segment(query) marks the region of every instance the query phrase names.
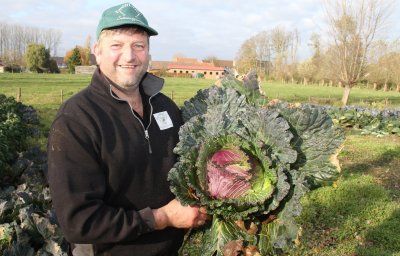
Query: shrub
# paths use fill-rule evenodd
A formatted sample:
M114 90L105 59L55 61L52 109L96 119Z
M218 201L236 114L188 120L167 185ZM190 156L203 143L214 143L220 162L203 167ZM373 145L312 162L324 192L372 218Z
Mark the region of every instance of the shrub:
M17 103L13 98L0 95L0 177L2 178L7 175L8 171L8 165L12 160L16 158L16 153L22 149L27 134L26 127L22 121L22 114Z
M51 200L45 176L46 165L47 161L45 153L36 148L27 150L26 139L33 135L39 122L36 114L36 110L29 106L16 102L13 98L0 95L0 219L0 251L2 255L53 255L66 256L67 245L58 227L56 218L51 206Z

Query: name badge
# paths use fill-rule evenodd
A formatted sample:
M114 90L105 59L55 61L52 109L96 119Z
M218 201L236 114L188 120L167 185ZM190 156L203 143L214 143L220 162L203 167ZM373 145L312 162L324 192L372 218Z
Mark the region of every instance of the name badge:
M162 111L164 112L154 113L153 115L160 129L160 130L164 130L173 127L173 124L171 119L167 111Z

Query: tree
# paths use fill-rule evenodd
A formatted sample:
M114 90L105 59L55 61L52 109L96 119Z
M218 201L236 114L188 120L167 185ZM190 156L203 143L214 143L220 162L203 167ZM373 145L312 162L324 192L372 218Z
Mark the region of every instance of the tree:
M67 63L69 63L68 62L73 54L74 54L74 51L77 51L80 59L80 63L76 65L89 65L93 64L90 61L90 55L91 53L90 46L87 46L88 44L88 42L86 42L86 46L85 47L78 46L78 45L76 46L72 49L68 51L64 57L64 62ZM90 37L87 39L90 40ZM90 45L90 42L89 43Z
M236 60L236 65L239 73L245 74L246 73L253 68L257 66L257 58L256 47L256 43L254 38L249 38L251 39L246 40L241 46L239 50L238 56Z
M390 67L393 68L393 78L392 76L393 81L396 85L396 91L399 92L400 92L400 53L396 53L394 57L393 58L394 65Z
M10 66L23 66L24 64L27 49L29 44L40 44L44 45L47 50L53 55L51 56L56 56L56 51L61 39L61 32L52 29L48 30L41 30L37 28L4 23L0 23L0 58L5 65Z
M298 65L298 71L299 75L303 78L303 83L304 85L308 84L308 82L314 78L316 73L318 72L318 68L314 63L312 59L309 59Z
M90 65L92 64L90 59L91 51L91 38L89 35L86 40L84 48L80 49L81 61L82 59L82 65Z
M213 62L218 61L218 58L215 56L209 56L205 58L202 60L202 61L206 63L215 63Z
M265 77L269 77L272 71L271 57L272 57L270 36L269 32L265 31L263 31L259 33L254 37L255 43L256 64L255 68L257 72L260 76L261 78ZM248 71L253 69L249 69Z
M397 91L399 91L400 79L400 40L396 40L392 42L381 41L377 42L374 46L375 51L372 59L373 63L368 66L368 75L369 80L375 83L383 84L384 91L389 90L389 85L397 85Z
M384 0L359 0L355 1L345 0L328 0L326 9L330 41L328 47L332 53L329 59L331 68L335 69L336 79L343 83L345 87L342 99L342 104L347 105L351 89L361 80L363 79L366 73L367 59L371 45L374 41L377 34L384 26L389 13L389 9L392 4Z
M291 38L291 33L286 31L285 29L280 27L275 27L271 32L271 45L274 56L273 65L274 63L274 75L275 79L281 79L285 78L286 73L286 69L288 62L288 51Z
M313 53L312 58L316 58L320 57L321 53L321 39L320 35L316 33L312 33L310 39L310 41L308 45L313 49Z
M25 58L27 67L30 71L37 72L43 72L47 70L48 70L50 61L50 56L49 52L45 47L43 44L29 44L28 47Z
M250 70L255 69L260 77L269 76L273 74L275 78L293 77L296 70L294 63L296 62L297 46L298 46L299 38L297 30L291 31L287 31L279 26L270 31L263 31L245 41L241 46L236 59L238 71L242 73L246 73Z
M70 56L67 60L66 63L68 67L70 73L74 73L75 71L75 66L83 64L82 63L80 50L78 46L76 46L72 51L72 52Z
M289 35L289 40L288 59L289 60L288 67L288 71L287 75L292 78L291 79L293 84L294 82L294 77L296 76L297 68L297 62L298 62L297 58L297 54L298 46L300 42L300 38L299 33L297 29L294 29Z
M50 59L49 64L49 69L51 73L60 73L60 71L58 67L57 63L54 59Z
M322 47L321 37L318 33L313 33L310 38L308 45L312 48L312 52L313 52L310 60L312 63L316 68L316 69L312 75L311 79L315 80L313 81L318 81L323 80L322 82L325 83L324 80L330 77L330 70L331 68L326 63L327 52L325 53L323 52Z

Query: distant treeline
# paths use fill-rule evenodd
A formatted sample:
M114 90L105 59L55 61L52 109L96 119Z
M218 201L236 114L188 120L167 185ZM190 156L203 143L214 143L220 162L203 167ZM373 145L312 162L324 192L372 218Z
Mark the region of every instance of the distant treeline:
M0 60L4 65L11 66L21 66L23 63L24 55L29 44L43 44L49 51L52 57L57 55L57 49L61 41L61 37L62 35L61 31L56 30L52 29L41 29L34 27L25 26L14 24L0 23Z

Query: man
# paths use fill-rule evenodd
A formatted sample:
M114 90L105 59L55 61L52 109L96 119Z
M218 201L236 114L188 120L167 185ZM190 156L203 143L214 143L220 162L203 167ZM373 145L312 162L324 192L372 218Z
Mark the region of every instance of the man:
M97 28L97 41L94 47L94 52L98 66L88 87L69 99L60 109L51 128L48 145L48 171L51 194L60 226L66 238L71 244L72 255L176 255L182 241L185 229L202 225L206 221L207 215L205 209L195 206L182 206L169 190L167 175L176 160L173 150L178 140L178 131L182 122L178 108L172 101L160 92L163 85L163 80L146 72L149 64L149 36L157 35L156 31L150 27L144 16L132 4L126 3L107 9L103 14Z

